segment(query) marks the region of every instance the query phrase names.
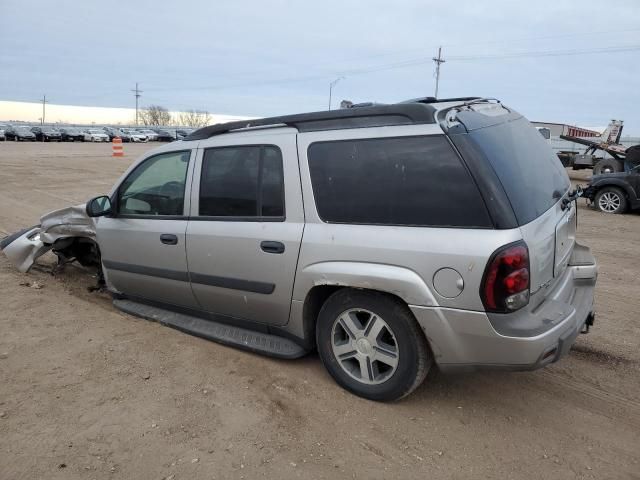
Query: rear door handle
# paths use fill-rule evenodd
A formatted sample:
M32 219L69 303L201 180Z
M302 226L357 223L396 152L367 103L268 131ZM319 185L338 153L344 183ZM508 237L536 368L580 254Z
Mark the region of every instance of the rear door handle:
M163 244L172 245L176 245L178 242L178 238L176 235L172 234L161 234L160 236L160 240Z
M262 241L260 245L262 250L267 253L282 254L285 250L285 246L283 243L276 241Z

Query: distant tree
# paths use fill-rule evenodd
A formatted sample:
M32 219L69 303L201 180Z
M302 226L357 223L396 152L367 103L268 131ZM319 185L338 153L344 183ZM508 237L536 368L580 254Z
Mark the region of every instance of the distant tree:
M192 127L202 127L211 124L211 116L208 111L194 110L182 112L178 115L178 124L183 126Z
M172 117L168 110L164 107L157 105L151 105L146 108L139 110L138 115L140 124L151 126L161 126L170 125L172 122Z

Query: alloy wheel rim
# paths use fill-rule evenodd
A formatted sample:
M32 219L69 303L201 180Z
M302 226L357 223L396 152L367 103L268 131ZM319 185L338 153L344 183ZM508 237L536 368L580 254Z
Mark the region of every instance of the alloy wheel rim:
M331 343L334 356L343 371L358 382L369 385L376 385L387 381L395 372L398 366L399 352L397 341L394 333L386 321L373 312L363 309L351 309L342 313L335 319L332 329Z
M612 192L606 192L600 197L599 202L600 209L606 212L614 212L620 207L621 201L620 196Z

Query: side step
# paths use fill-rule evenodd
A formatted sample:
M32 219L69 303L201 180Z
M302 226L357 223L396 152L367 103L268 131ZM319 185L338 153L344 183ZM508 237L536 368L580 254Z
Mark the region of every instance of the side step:
M253 331L248 329L216 322L209 320L152 306L126 299L114 299L113 303L115 307L129 314L151 320L187 333L213 341L273 357L287 359L293 359L305 356L308 352L291 340L271 334Z

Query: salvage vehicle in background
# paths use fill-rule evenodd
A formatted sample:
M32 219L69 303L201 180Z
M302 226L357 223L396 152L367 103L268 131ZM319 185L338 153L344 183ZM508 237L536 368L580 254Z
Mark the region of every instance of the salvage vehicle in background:
M101 129L94 128L90 128L83 131L84 133L84 140L90 142L109 142L109 136Z
M627 172L609 173L605 174L595 175L591 178L589 184L583 191L582 195L599 210L604 213L622 214L629 210L640 208L640 165L637 165Z
M28 126L18 125L9 126L5 131L6 140L23 141L35 141L36 137L35 135Z
M61 140L64 141L72 142L76 141L80 141L85 142L85 135L82 130L76 127L64 127L60 129L61 136Z
M46 126L34 126L31 130L35 135L37 141L61 141L61 133L56 129L52 127Z
M588 248L576 243L576 191L550 146L522 115L494 100L474 97L438 100L430 96L397 104L370 106L219 124L199 129L183 140L152 149L127 170L108 195L43 216L39 225L14 233L0 242L3 252L21 272L27 271L38 257L51 249L63 264L72 260L99 267L116 308L211 340L279 358L298 358L315 349L330 375L344 388L367 399L385 401L403 398L420 385L433 365L446 372L484 369L532 370L551 364L567 354L579 333L587 331L594 321L593 300L598 267Z
M134 129L126 128L122 128L121 131L127 135L130 139L131 142L147 142L148 140L147 136L141 133Z
M155 131L157 135L157 141L165 142L169 142L173 141L177 139L175 130L163 129L155 129Z
M148 141L157 141L158 139L158 134L154 131L150 129L139 129L138 132L146 136Z

